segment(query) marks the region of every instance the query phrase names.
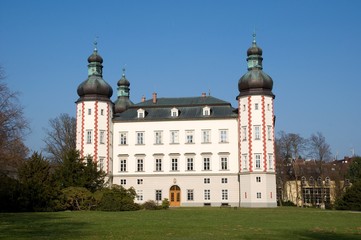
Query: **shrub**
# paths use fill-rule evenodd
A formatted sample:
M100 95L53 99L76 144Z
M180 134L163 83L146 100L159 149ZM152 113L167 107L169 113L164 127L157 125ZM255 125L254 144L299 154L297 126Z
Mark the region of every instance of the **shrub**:
M164 198L162 202L162 209L168 209L170 205L169 200L166 198Z
M151 200L149 200L147 201L142 204L142 208L146 209L147 210L157 210L158 208L158 207L155 201Z

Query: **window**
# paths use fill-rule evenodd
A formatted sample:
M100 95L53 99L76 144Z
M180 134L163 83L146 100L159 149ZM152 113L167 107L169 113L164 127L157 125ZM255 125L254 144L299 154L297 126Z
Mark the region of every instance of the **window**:
M155 140L155 144L162 144L162 140L163 142L162 138L163 132L161 131L156 131L154 132Z
M210 200L210 190L208 189L206 190L204 190L204 200Z
M162 159L156 159L155 162L155 170L158 171L162 171Z
M259 108L259 104L257 103L255 103L255 110L258 110Z
M222 200L228 200L228 190L226 189L222 189Z
M123 145L127 145L127 132L120 132L120 144Z
M226 178L222 178L221 181L222 184L228 183L228 179Z
M143 172L144 170L144 160L142 159L137 159L137 171L139 172Z
M272 126L267 126L267 136L268 140L272 140L271 136L272 134Z
M210 130L206 129L208 130L203 130L201 131L202 137L202 143L209 143L211 142L210 137L211 130Z
M259 169L261 164L261 154L255 154L256 164L256 168Z
M246 111L246 106L247 105L243 104L243 111Z
M194 163L193 158L187 158L187 171L193 171L194 169Z
M92 142L92 130L87 130L87 144L91 144Z
M192 130L187 130L186 133L186 143L194 143L194 131Z
M120 182L121 185L126 185L126 179L121 179Z
M171 161L171 170L174 171L178 171L178 159L176 158L172 158Z
M210 184L210 178L204 178L204 184Z
M144 132L136 132L137 140L137 144L139 145L143 145L144 143Z
M273 154L269 154L268 157L268 164L269 166L268 165L269 169L273 169Z
M242 128L242 141L247 141L247 128L248 127L244 126Z
M140 118L144 118L145 117L145 113L144 109L138 109L137 112L137 117Z
M156 193L155 200L157 201L161 201L162 199L162 190L156 190L156 191L155 195Z
M203 170L210 170L210 158L209 157L205 157L204 159L203 157Z
M257 199L261 199L261 192L257 192Z
M194 190L192 189L188 189L187 192L187 200L189 201L193 201L194 199Z
M121 159L120 162L120 172L126 172L127 170L127 160L125 159Z
M143 199L143 190L137 190L136 192L137 196L136 197L138 201L142 201Z
M220 130L220 142L223 143L227 143L228 141L228 130Z
M88 109L88 115L91 115L91 109Z
M98 164L99 170L103 171L104 167L104 157L99 157L99 163Z
M254 127L255 131L255 140L260 140L260 126L256 126Z
M245 171L248 167L248 159L247 154L243 154L242 156L243 160L243 168Z
M143 184L143 179L137 179L137 184L139 185Z
M228 158L226 157L221 157L221 170L228 170Z
M175 144L179 143L179 131L172 130L171 132L170 130L170 142L171 144Z
M104 113L104 109L101 109L101 114L103 117Z
M257 176L256 178L256 182L261 182L261 177Z
M171 111L171 116L173 117L177 117L179 113L178 109L176 108L172 108Z
M203 116L209 116L210 114L210 108L208 107L204 107L203 110Z
M100 130L99 139L100 140L100 144L104 144L104 140L105 132L104 130Z
M270 111L270 104L267 104L267 110Z

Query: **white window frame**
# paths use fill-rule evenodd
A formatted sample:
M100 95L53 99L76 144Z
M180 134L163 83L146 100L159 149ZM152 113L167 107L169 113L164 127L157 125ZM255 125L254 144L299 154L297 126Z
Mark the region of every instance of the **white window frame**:
M187 189L187 201L194 201L194 190L192 189Z
M268 140L272 140L271 135L272 137L272 127L273 126L269 125L267 127L267 136Z
M162 190L158 189L156 190L155 191L155 200L158 201L162 201Z
M120 132L119 135L120 145L126 145L128 144L127 139L128 141L128 132Z
M103 171L104 169L104 163L105 157L99 157L99 161L98 164L99 170Z
M261 154L256 153L255 156L255 167L256 169L260 169L261 167Z
M142 158L137 158L137 167L136 165L137 172L144 172L144 159Z
M204 184L210 184L210 178L204 178Z
M210 193L210 189L205 189L204 192L204 200L207 200L205 201L210 200L211 200Z
M99 133L99 143L101 144L105 144L105 140L104 142L105 136L105 130L100 130Z
M242 154L243 166L243 170L247 170L248 168L248 155L246 154Z
M172 108L171 111L171 117L178 117L179 115L179 110L176 108Z
M203 108L203 116L210 116L211 111L210 107L207 106Z
M125 158L119 160L119 172L127 172L127 159L123 159Z
M170 144L178 144L179 142L179 131L177 130L171 130L170 133Z
M144 145L145 139L145 132L143 131L137 131L136 134L136 141L137 145Z
M227 184L228 182L228 178L221 178L221 183L223 184Z
M226 156L221 156L220 159L220 169L224 171L225 170L229 170L229 164L228 157Z
M137 110L137 117L140 118L144 118L145 116L145 110L140 108L140 109Z
M143 201L143 190L136 190L136 194L138 195L136 195L137 201Z
M163 131L159 130L155 131L154 132L155 144L158 145L163 144Z
M201 131L202 139L202 143L211 143L211 130L209 129L202 129Z
M255 125L254 128L254 136L255 140L260 140L261 139L260 126L261 125Z
M222 200L228 200L228 189L222 189Z
M211 171L211 158L209 156L205 156L204 158L203 156L203 171Z
M163 171L162 160L162 158L156 158L155 161L155 170L156 172L160 172Z
M193 157L187 157L187 171L194 171L194 161Z
M222 143L228 143L228 129L220 129L219 132L219 142Z
M87 135L87 139L86 143L88 144L92 144L92 130L86 130Z
M262 196L261 192L257 192L256 195L257 199L261 199L262 197Z
M247 141L247 126L243 126L242 129L242 141Z
M178 158L174 157L172 158L171 159L171 171L178 171Z
M271 170L273 170L274 161L273 160L273 154L268 154L268 168Z
M194 144L194 130L186 130L185 133L186 137L185 142L186 140L186 144Z

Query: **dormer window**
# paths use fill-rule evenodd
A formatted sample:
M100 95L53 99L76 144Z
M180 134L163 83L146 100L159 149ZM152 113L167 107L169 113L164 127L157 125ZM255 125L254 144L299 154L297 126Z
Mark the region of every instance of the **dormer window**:
M203 116L210 116L211 109L207 106L203 108Z
M145 110L143 109L138 109L137 112L137 117L140 118L144 118L145 116Z
M179 110L176 108L172 108L171 111L171 116L174 117L178 117L179 115Z

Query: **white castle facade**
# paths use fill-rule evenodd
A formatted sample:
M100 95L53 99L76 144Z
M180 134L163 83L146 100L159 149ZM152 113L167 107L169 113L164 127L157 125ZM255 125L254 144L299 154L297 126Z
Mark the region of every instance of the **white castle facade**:
M102 78L102 65L103 61L96 48L88 60L88 77L78 88L79 99L76 101L77 137L76 143L82 157L90 155L106 173L111 184L117 184L127 188L133 187L137 194L136 202L141 203L150 200L161 202L164 198L168 198L171 206L224 206L257 207L276 207L275 153L274 144L274 96L272 92L273 81L262 69L262 49L257 46L254 38L252 45L247 52L248 72L242 76L238 83L239 94L237 97L238 107L234 109L230 103L205 94L198 97L170 98L158 98L155 92L150 100L143 99L140 103L133 103L130 99L130 84L124 74L118 82L117 101L111 102L113 90Z

